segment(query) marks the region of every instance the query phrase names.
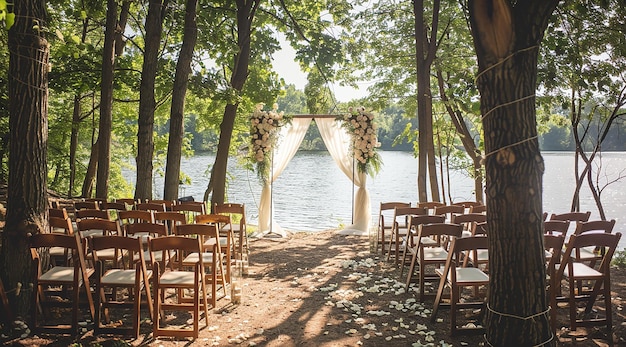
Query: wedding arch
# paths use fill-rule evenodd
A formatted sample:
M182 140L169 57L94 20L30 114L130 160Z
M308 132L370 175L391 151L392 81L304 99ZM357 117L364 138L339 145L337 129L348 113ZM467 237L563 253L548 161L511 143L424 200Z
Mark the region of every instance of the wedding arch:
M289 123L281 126L277 144L273 147L271 165L269 172L269 179L264 181L259 205L259 234L277 233L284 236L286 234L273 218L272 184L281 174L296 153L313 119L319 130L324 143L334 161L345 175L349 178L357 189L353 199L352 214L352 224L345 227L343 232L368 233L371 220L371 213L369 193L366 186L367 174L364 170L357 170L357 164L349 150L351 146L351 135L343 128L335 115L294 115Z

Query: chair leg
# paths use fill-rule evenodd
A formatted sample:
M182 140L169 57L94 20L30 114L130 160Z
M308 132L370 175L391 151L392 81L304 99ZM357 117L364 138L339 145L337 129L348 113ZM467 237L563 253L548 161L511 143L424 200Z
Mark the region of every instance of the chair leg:
M444 289L445 289L447 273L443 273L440 279L440 282L435 299L434 304L433 311L431 315L431 322L435 323L437 314L442 298Z
M457 314L457 307L458 291L457 293L458 288L457 287L456 289L454 285L451 287L450 294L451 298L450 299L450 328L451 334L452 336L456 335L457 331L457 326L456 322Z
M141 286L136 284L135 289L135 300L133 304L133 336L138 339L140 329L141 313L140 315L141 301ZM145 287L147 292L147 286L143 286Z
M411 281L412 277L415 267L416 260L417 258L417 254L419 251L417 248L413 254L412 253L412 258L411 262L407 275L405 290L408 291Z
M575 295L575 291L576 281L570 279L569 284L569 292L570 290L569 299L570 321L570 329L573 331L577 330L576 329L576 318L577 320L576 313L577 309Z

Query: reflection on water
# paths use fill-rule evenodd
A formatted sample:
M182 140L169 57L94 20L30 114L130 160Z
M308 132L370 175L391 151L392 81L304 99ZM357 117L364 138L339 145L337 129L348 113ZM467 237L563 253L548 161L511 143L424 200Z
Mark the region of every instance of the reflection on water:
M351 223L353 187L349 179L341 172L327 152L311 152L301 151L296 154L283 173L273 184L274 221L286 229L312 231L328 229ZM384 201L417 201L417 159L409 152L386 152L381 152L384 166L377 177L368 179L367 185L370 195L373 220L377 217L379 202ZM546 170L544 177L544 210L548 212L564 212L570 210L572 192L575 186L573 170L573 153L543 153ZM231 159L229 172L232 176L228 188L228 201L245 203L250 221L255 224L258 216L257 207L261 189L255 174L238 167L235 160ZM207 167L213 164L214 155L199 155L182 160L181 170L193 179L191 184L181 187L181 195L192 196L197 200L202 199L208 182ZM601 193L607 218L617 220L616 231L626 232L619 218L626 213L626 181L621 181L610 185ZM449 195L454 201L474 200L472 180L461 172L451 172L452 185ZM626 169L626 152L604 154L602 160L605 179L613 180ZM581 210L592 210L592 218L598 218L597 208L586 185L582 192ZM155 197L162 196L163 179L158 177L155 181Z

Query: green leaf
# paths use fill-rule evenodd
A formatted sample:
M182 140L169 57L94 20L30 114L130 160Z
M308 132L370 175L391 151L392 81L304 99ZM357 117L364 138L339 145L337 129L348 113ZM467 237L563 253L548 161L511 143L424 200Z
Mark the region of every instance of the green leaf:
M84 20L85 19L87 18L87 14L86 11L82 10L80 13L80 18ZM0 1L4 1L2 0L0 0Z
M75 44L79 44L80 42L80 37L74 34L75 35L71 35L71 39Z
M15 21L15 14L13 13L7 13L6 16L6 26L7 30L11 28L14 25Z
M0 0L0 11L5 11L7 8L6 0Z

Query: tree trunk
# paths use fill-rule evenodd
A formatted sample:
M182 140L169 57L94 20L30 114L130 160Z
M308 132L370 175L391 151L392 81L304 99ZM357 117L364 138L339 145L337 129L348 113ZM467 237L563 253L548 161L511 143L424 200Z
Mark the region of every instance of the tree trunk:
M230 82L230 86L237 92L241 92L247 79L251 49L250 44L251 26L252 20L261 0L236 0L237 10L237 41L239 49L234 58L234 67ZM211 177L204 200L208 200L209 191L212 190L211 201L211 206L216 203L220 204L225 201L225 196L227 165L230 148L230 143L237 111L238 103L228 103L225 108L223 119L220 128L220 133L218 147L214 164L212 168Z
M90 158L85 175L81 192L81 197L92 197L93 185L96 176L98 164L98 154L99 146L97 140L92 146L90 156Z
M173 89L170 122L170 127L165 175L164 192L163 196L165 200L174 200L178 198L178 190L180 178L180 167L182 148L184 133L184 107L188 81L191 70L191 62L195 45L197 40L197 31L196 14L197 0L187 0L186 6L185 27L183 40L178 59Z
M432 112L432 102L430 88L430 73L432 64L436 50L436 36L438 25L438 16L440 1L436 0L433 3L433 16L431 24L431 35L429 41L427 27L424 20L424 0L413 0L413 9L415 18L414 29L416 51L417 99L418 141L418 198L419 202L423 202L428 201L427 188L426 181L427 175L430 177L432 200L436 201L440 200L437 182L436 165L434 158L434 150Z
M485 318L487 342L494 346L533 346L554 344L548 313L542 226L542 177L544 168L537 137L535 99L538 51L549 18L559 1L542 0L519 2L514 6L504 0L475 0L469 2L470 20L479 66L478 87L480 92L486 150L487 218L489 241L489 265L490 275L488 309Z
M454 125L465 150L472 160L473 164L473 172L475 196L477 202L484 202L483 193L483 183L482 166L480 162L481 154L472 137L471 134L459 109L453 109L445 91L445 83L442 72L439 68L436 72L439 89L439 95Z
M44 232L48 229L47 206L47 154L48 126L47 122L49 45L40 29L46 26L45 9L44 1L33 0L12 2L16 20L8 34L9 60L9 127L10 131L9 160L9 175L7 193L7 210L6 223L2 237L2 247L0 253L0 275L6 290L12 292L20 283L25 289L32 280L33 271L27 235ZM26 317L29 311L31 295L23 289L19 295L9 294L9 300L13 311L18 316ZM40 28L34 28L36 22Z
M78 146L78 138L80 125L81 115L81 97L77 93L74 97L73 109L73 113L71 127L69 161L69 166L70 170L69 177L68 198L74 196L74 191L76 172L76 154Z
M130 1L124 0L121 6L119 19L118 26L120 30L116 32L115 43L115 56L120 57L122 54L126 43L126 39L123 35L128 20L130 4Z
M115 55L114 49L115 45L115 35L117 23L117 2L114 0L107 0L107 11L104 44L102 56L103 61L102 66L101 91L99 133L97 142L98 146L98 158L96 188L96 198L108 199L108 184L110 165L110 157L112 120L113 86Z
M162 28L162 19L161 15L164 10L162 0L150 0L145 27L145 38L144 59L142 69L142 76L140 86L140 94L137 145L137 156L136 160L137 174L135 194L135 199L152 199L152 185L154 142L153 134L154 128L154 116L156 105L154 89L156 76L158 65L158 57Z

